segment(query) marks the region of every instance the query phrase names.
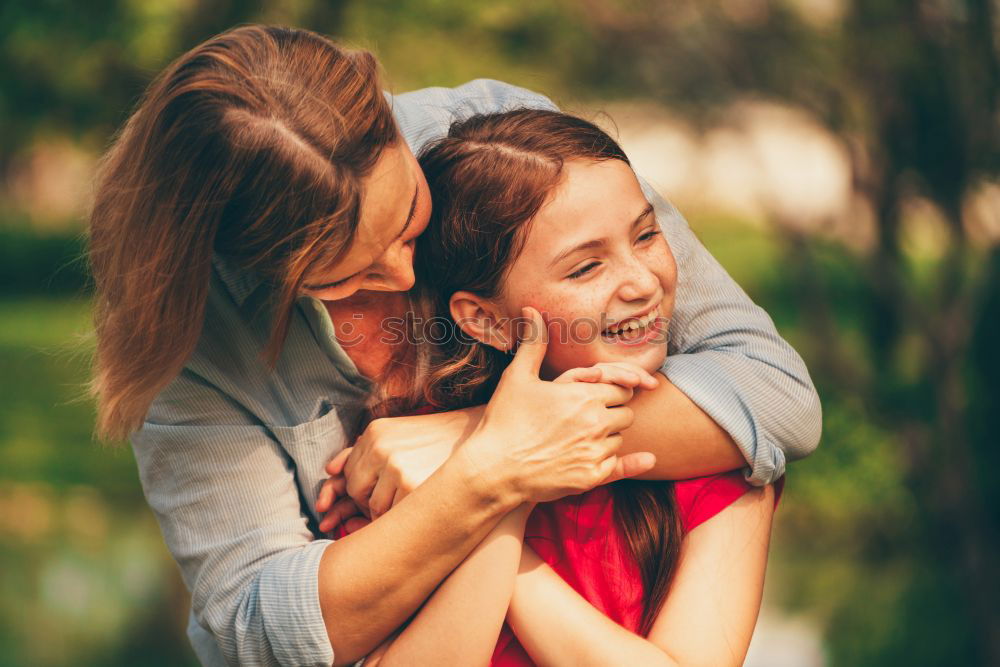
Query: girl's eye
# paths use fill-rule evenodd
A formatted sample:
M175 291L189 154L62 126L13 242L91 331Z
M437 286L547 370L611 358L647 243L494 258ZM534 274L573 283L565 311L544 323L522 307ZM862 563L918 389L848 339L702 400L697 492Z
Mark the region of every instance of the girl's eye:
M639 236L637 240L643 242L649 241L650 240L661 233L660 229L655 229L647 232Z
M598 263L594 262L588 264L567 276L571 279L576 279L581 277L585 275L598 266Z

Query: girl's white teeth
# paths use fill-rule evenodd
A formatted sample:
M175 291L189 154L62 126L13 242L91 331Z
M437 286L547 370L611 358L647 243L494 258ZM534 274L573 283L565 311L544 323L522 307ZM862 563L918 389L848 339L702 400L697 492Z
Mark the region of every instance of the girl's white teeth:
M658 311L654 311L643 317L638 319L632 319L626 322L616 325L608 330L610 334L619 334L628 331L646 327L651 322L655 319Z

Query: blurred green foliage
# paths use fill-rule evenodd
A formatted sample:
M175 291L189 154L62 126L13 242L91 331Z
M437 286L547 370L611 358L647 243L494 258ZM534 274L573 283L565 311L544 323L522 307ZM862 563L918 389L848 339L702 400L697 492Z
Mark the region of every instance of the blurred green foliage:
M990 478L1000 460L996 437L1000 406L1000 251L972 241L962 219L962 202L974 186L997 179L1000 168L1000 66L995 0L930 1L654 0L330 0L102 0L86 4L53 0L12 0L0 6L0 174L37 141L65 136L95 152L107 143L154 74L185 49L237 23L259 20L307 27L377 51L395 91L491 76L545 92L560 102L620 97L661 102L697 126L710 126L730 101L750 95L803 107L843 141L850 154L854 192L875 212L875 241L863 251L799 232L778 214L765 229L721 218L691 219L705 243L805 356L824 401L825 433L818 453L791 467L770 574L783 605L818 622L833 665L1000 664L1000 591L998 587L1000 488ZM14 218L0 221L0 457L0 664L184 664L193 661L183 636L187 598L145 505L128 448L102 448L91 441L92 407L84 398L88 343L80 238L67 234L43 236ZM940 242L922 251L907 245L906 201L919 194L940 212Z
M174 564L163 545L154 519L144 504L130 450L125 447L101 447L92 440L93 407L85 397L89 349L87 334L90 304L84 299L50 296L0 299L0 368L4 369L0 393L0 584L0 665L114 664L172 665L195 664L184 634L186 595Z
M0 295L8 297L31 294L84 294L89 286L89 277L84 256L85 240L82 234L64 232L41 234L26 224L16 224L9 222L0 225Z

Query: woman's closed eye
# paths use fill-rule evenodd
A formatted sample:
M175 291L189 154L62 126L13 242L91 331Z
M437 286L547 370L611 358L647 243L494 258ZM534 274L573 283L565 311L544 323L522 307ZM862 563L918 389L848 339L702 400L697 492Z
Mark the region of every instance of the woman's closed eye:
M319 291L339 287L347 283L354 276L350 276L350 277L316 286L311 286L305 285L306 289L313 291Z

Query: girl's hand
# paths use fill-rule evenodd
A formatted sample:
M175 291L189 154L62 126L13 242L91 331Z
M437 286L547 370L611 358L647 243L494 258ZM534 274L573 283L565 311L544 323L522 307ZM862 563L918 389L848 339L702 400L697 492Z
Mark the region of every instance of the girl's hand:
M322 484L315 507L317 515L323 515L318 527L322 533L333 533L335 537L342 537L346 534L352 533L370 523L369 519L346 493L346 481L342 471L343 463L350 454L350 448L344 450L333 459L327 466L328 471L332 470L337 471Z
M660 383L655 376L638 366L628 362L602 362L589 367L574 368L563 373L553 381L557 383L584 382L593 383L598 382L617 385L629 389L639 388L649 390L655 389Z

